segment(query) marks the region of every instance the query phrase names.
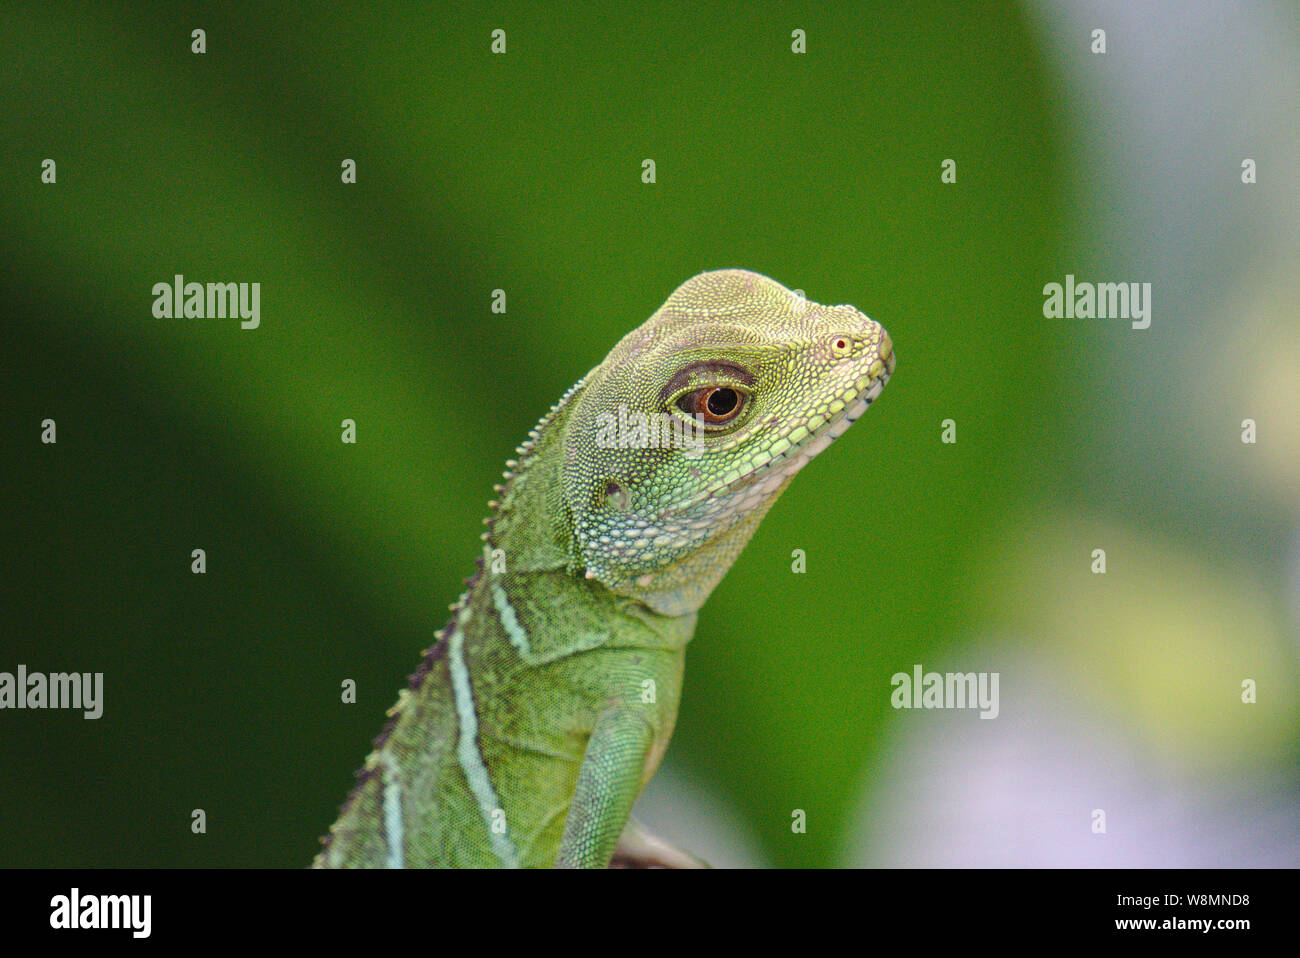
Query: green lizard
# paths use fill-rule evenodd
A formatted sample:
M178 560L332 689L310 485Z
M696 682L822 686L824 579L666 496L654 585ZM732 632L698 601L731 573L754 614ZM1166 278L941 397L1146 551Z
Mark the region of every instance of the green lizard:
M453 609L453 617L389 713L390 719L313 865L331 867L698 865L702 862L650 835L629 819L630 808L660 762L676 721L686 647L700 607L796 472L844 432L879 394L895 368L891 339L883 327L850 306L823 307L752 271L724 270L700 274L680 286L645 324L630 333L542 419L508 467L490 518L478 571Z

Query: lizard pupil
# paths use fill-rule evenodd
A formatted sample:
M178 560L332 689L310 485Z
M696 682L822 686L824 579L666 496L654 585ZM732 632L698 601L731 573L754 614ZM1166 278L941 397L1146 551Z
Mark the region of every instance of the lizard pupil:
M725 416L735 408L737 399L736 393L732 390L720 388L710 392L706 404L708 411L715 416L721 417Z
M695 412L701 415L705 421L714 424L726 423L738 413L740 406L740 397L735 390L725 387L712 387L707 389L699 390L695 395Z

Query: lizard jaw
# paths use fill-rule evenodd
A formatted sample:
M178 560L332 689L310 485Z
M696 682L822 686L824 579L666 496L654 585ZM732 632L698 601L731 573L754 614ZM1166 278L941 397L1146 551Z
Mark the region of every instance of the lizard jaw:
M853 401L815 432L796 445L774 456L723 486L708 491L696 501L696 505L711 499L717 499L723 494L733 494L747 486L752 486L736 504L736 511L742 513L768 497L838 438L859 418L880 395L891 377L896 364L893 348L884 359L882 371L871 380Z
M765 509L796 474L852 425L880 395L893 373L895 362L892 351L883 360L883 367L847 406L805 439L724 485L707 491L696 499L684 510L687 514L661 513L653 523L642 522L637 531L614 542L602 543L613 557L634 555L644 539L646 544L689 545L723 524L731 525ZM586 576L609 583L619 577L601 561L589 560ZM639 587L648 588L655 580L654 574L642 574L634 580Z

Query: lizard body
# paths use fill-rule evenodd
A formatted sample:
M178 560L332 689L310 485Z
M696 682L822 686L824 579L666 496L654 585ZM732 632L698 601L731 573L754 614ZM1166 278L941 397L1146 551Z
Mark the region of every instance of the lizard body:
M850 306L819 307L755 272L720 269L684 282L646 323L629 334L543 418L508 469L484 537L484 553L448 624L390 713L390 720L314 863L315 867L550 866L604 867L611 863L683 866L699 863L629 823L629 809L657 767L673 731L687 646L698 610L793 475L863 413L895 368L891 340L882 327Z

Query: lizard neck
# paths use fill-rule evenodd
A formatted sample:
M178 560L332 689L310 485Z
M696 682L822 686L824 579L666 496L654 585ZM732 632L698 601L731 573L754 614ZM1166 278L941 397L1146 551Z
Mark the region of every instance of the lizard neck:
M563 429L572 408L571 399L580 384L561 400L530 434L530 438L517 450L518 460L508 460L504 484L496 487L501 500L490 504L493 511L487 522L488 528L483 537L488 553L489 571L511 574L556 570L574 574L577 566L572 517L562 495L563 447Z
M484 538L483 571L474 584L476 590L487 590L498 606L506 602L563 613L564 623L543 614L537 625L537 640L551 646L558 655L568 643L582 643L580 637L571 634L573 621L583 620L593 628L603 621L613 643L680 649L690 638L696 618L693 608L667 615L634 596L614 592L598 580L587 576L575 535L573 516L564 494L565 427L577 404L583 384L579 382L551 409L518 450L518 461L509 461L499 503L495 504Z

